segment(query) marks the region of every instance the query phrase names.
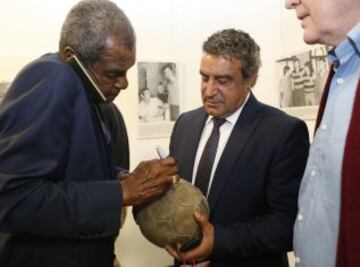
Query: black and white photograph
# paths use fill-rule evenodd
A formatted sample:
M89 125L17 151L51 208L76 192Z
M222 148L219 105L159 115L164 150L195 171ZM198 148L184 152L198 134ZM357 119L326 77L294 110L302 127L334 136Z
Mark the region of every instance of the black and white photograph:
M7 90L10 84L10 83L5 81L1 81L0 84L0 104L5 96Z
M282 58L277 61L279 80L278 90L279 100L279 106L288 112L304 119L311 119L315 117L317 108L319 104L329 69L327 58L328 47L322 46L315 47L316 48Z
M138 110L139 132L139 138L168 137L171 131L171 127L179 115L180 110L179 99L179 81L178 76L179 69L176 63L172 62L138 62Z

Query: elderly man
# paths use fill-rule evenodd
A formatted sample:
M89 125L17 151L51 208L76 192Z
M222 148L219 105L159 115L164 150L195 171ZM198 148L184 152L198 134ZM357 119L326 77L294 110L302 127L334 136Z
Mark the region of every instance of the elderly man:
M328 57L332 67L321 101L316 126L316 132L299 194L299 209L294 234L294 244L297 266L308 267L360 267L360 174L358 167L360 160L360 141L359 137L360 117L360 1L356 0L286 0L286 8L294 9L304 31L303 37L305 42L309 44L325 44L333 47Z
M195 184L208 198L210 209L210 219L196 213L195 216L202 228L202 241L199 246L184 253L167 245L168 252L180 261L190 262L199 261L211 262L211 267L262 267L266 266L279 267L288 266L286 252L292 249L293 226L297 210L297 198L298 190L308 154L308 131L304 122L277 109L259 102L255 97L251 90L255 85L261 63L259 47L248 34L240 30L226 29L213 34L203 45L203 56L200 64L202 107L181 115L174 126L170 146L170 153L178 162L179 174Z
M172 158L142 162L125 180L117 181L118 171L112 163L112 154L110 134L103 120L103 115L99 106L99 102L111 102L121 90L126 89L128 85L126 76L128 69L135 63L135 34L127 17L115 4L107 0L85 0L77 3L69 13L63 25L60 38L59 53L47 54L27 65L17 76L0 106L0 267L57 267L93 266L109 267L113 265L113 253L114 239L118 233L122 207L141 203L164 192L172 180L172 176L177 174L177 168Z

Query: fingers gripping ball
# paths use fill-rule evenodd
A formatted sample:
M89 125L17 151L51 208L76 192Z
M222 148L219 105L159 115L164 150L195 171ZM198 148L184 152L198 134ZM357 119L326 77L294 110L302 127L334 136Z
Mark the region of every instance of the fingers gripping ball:
M161 197L143 205L135 207L134 212L135 220L139 226L142 233L148 240L159 247L163 247L168 244L175 245L177 242L184 243L200 235L200 228L193 216L195 210L207 215L209 214L209 209L207 201L199 189L195 187L190 183L182 179L177 182L172 184L167 193Z

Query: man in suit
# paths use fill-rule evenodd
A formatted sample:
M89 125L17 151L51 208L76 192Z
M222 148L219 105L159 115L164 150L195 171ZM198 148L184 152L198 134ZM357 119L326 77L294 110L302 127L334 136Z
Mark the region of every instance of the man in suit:
M27 65L18 75L13 82L0 106L0 267L7 267L77 267L82 266L93 267L113 267L114 238L118 235L122 207L141 203L164 192L172 181L177 169L173 159L155 160L143 162L123 180L117 180L118 172L112 161L111 136L103 120L99 105L100 99L108 103L112 102L119 92L128 87L127 70L135 63L135 34L127 17L115 4L107 0L85 0L77 3L70 11L63 25L60 40L59 53L45 55ZM82 75L67 62L75 54L83 63L88 76ZM95 83L100 91L95 91Z
M297 198L299 186L307 158L309 145L307 128L304 122L277 109L259 102L251 91L256 81L260 64L260 49L253 39L246 33L240 30L228 29L214 33L203 45L203 55L200 66L201 88L203 107L183 114L177 120L171 137L170 152L177 162L180 176L203 188L204 181L198 183L204 172L210 173L208 187L204 190L210 206L210 218L195 212L195 218L201 226L203 238L199 246L184 253L170 246L165 247L169 253L180 261L188 262L197 261L206 261L213 267L279 267L288 266L286 251L291 251L293 226L297 210ZM214 130L214 124L221 120L223 121L219 129L218 143L212 166L203 167L203 158Z
M360 267L360 173L359 169L360 155L360 48L360 0L285 0L286 8L294 9L304 31L303 36L305 42L309 44L322 44L334 47L329 52L328 59L332 68L323 93L317 118L316 129L299 195L299 210L294 231L294 249L297 265L303 267Z

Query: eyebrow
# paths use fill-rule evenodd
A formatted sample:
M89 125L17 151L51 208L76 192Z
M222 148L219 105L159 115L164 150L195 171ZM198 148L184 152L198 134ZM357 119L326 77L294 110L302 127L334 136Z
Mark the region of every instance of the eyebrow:
M205 76L209 76L205 74L200 70L199 73L200 75Z
M119 69L114 68L105 70L104 69L104 73L106 74L121 75L127 74L125 73L128 71Z
M233 79L231 75L216 75L215 78L216 80L225 78L226 79L232 80ZM201 71L199 71L200 75L203 76L208 77L210 76L206 74Z

